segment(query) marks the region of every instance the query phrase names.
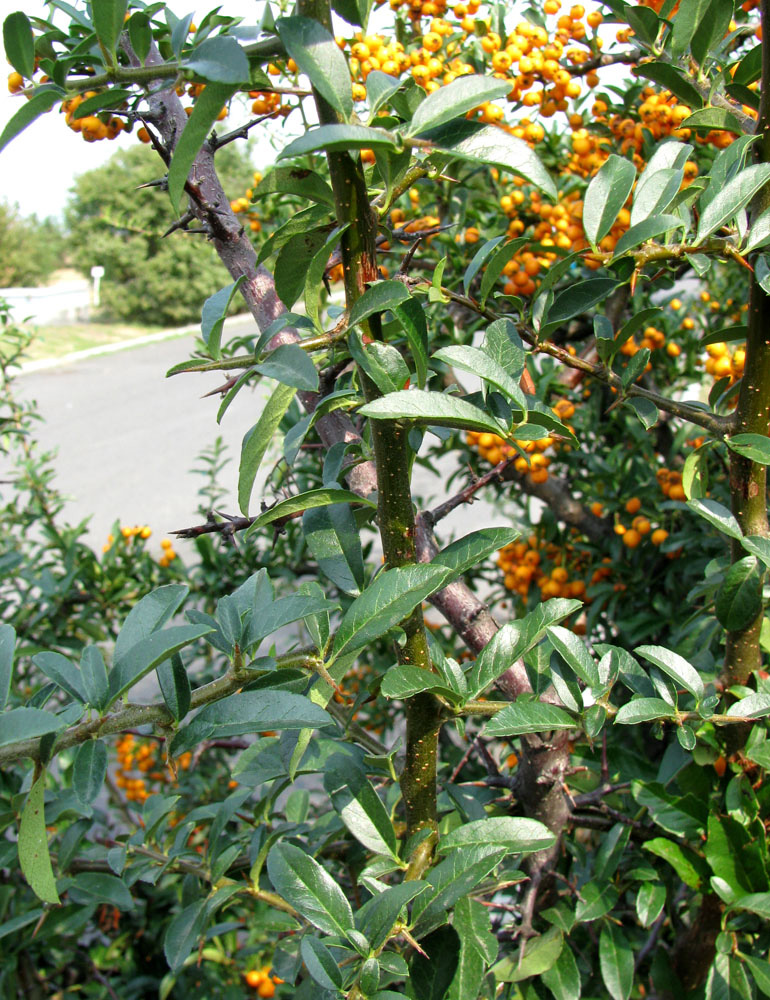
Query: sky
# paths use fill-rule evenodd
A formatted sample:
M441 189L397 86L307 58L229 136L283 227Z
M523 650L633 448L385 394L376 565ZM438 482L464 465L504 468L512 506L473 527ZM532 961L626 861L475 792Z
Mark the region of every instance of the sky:
M39 118L0 152L0 198L16 204L23 215L35 214L40 218L61 216L70 190L79 174L102 165L117 149L137 143L135 136L120 136L114 141L105 140L89 144L65 125L56 107L50 113ZM245 17L247 23L256 23L264 5L260 0L221 0L221 14ZM4 82L0 80L0 132L19 107L19 98L9 94ZM193 12L198 19L216 4L214 0L208 5L198 7L193 0L170 0L169 7L178 17ZM255 163L270 163L275 155L261 128L262 138L258 136L253 156ZM24 0L23 9L28 16L48 17L48 8L42 0ZM7 14L16 6L12 0L7 0L0 5ZM242 123L232 113L227 125ZM54 22L63 23L64 16L55 11Z

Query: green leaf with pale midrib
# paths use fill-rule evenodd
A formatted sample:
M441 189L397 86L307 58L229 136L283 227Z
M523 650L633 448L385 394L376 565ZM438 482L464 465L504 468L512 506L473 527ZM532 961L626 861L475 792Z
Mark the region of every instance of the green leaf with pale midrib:
M279 18L275 23L276 30L290 57L295 61L301 72L305 73L313 86L331 106L346 119L350 118L353 108L350 74L346 59L332 36L320 22L311 17L291 16Z
M332 661L344 653L351 653L384 634L405 618L424 600L443 585L450 575L450 571L442 567L428 564L404 566L385 571L352 603L343 617L336 634L332 654Z
M367 404L358 411L364 416L374 419L397 419L410 420L424 424L450 427L458 429L465 429L485 431L504 437L508 434L504 427L481 409L455 396L443 393L416 389L411 389L385 395Z

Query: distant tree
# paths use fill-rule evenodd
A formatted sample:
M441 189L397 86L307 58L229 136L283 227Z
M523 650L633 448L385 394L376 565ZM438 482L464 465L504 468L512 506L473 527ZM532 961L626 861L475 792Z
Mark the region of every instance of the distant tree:
M116 319L151 324L170 325L193 321L200 316L201 291L207 297L228 281L228 274L204 236L175 232L163 238L173 219L167 195L158 188L141 186L159 177L157 155L144 145L116 152L107 163L77 178L66 213L66 223L70 233L69 246L73 265L87 274L94 265L105 266L105 277L102 284L102 302L107 312ZM246 152L231 146L222 150L225 189L240 193L251 184L253 171Z
M0 287L5 288L19 286L36 286L44 284L61 263L62 235L59 226L53 219L39 220L35 216L22 217L17 206L0 201Z

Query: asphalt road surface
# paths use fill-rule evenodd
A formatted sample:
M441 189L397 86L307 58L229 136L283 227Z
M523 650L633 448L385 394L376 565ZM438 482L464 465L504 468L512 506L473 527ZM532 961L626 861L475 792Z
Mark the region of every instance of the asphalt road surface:
M96 546L102 544L116 519L123 524L148 524L153 530L153 546L169 531L200 522L197 509L203 478L193 472L199 453L221 434L231 459L220 478L229 495L219 508L237 514L237 470L242 438L257 420L267 389L241 390L217 428L216 418L220 397L200 398L225 380L222 373L183 374L167 379L164 373L173 365L189 358L193 338L181 337L20 375L16 388L23 398L36 399L43 419L36 432L42 449L56 449L57 486L69 499L64 513L71 524L89 517L89 541ZM481 500L471 506L458 509L441 530L443 540L489 524L503 524L507 521ZM441 500L446 496L443 474L436 477L418 468L415 477L415 492ZM237 334L249 328L241 320L228 324L228 333ZM258 509L262 483L258 480L252 499L252 509ZM184 542L177 545L184 558Z

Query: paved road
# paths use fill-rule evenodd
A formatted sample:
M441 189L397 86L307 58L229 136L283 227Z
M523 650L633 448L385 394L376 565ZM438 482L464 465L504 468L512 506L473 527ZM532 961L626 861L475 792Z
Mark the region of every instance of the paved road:
M57 487L70 498L65 512L71 523L90 516L89 537L94 546L102 544L116 518L127 524L150 524L155 546L166 532L198 522L197 507L201 477L191 472L198 454L221 434L232 460L220 478L230 495L220 508L236 514L237 465L243 435L254 424L264 399L264 390L242 390L217 428L216 417L220 397L200 398L224 380L221 373L179 375L167 380L164 372L189 356L192 340L185 337L108 354L20 376L17 385L22 396L36 399L45 422L37 430L42 448L57 449ZM456 511L441 535L463 534L477 526L506 522L484 503ZM442 476L437 478L417 469L416 491L444 499ZM249 328L240 320L228 326L228 333L244 332ZM258 481L255 498L260 496Z

